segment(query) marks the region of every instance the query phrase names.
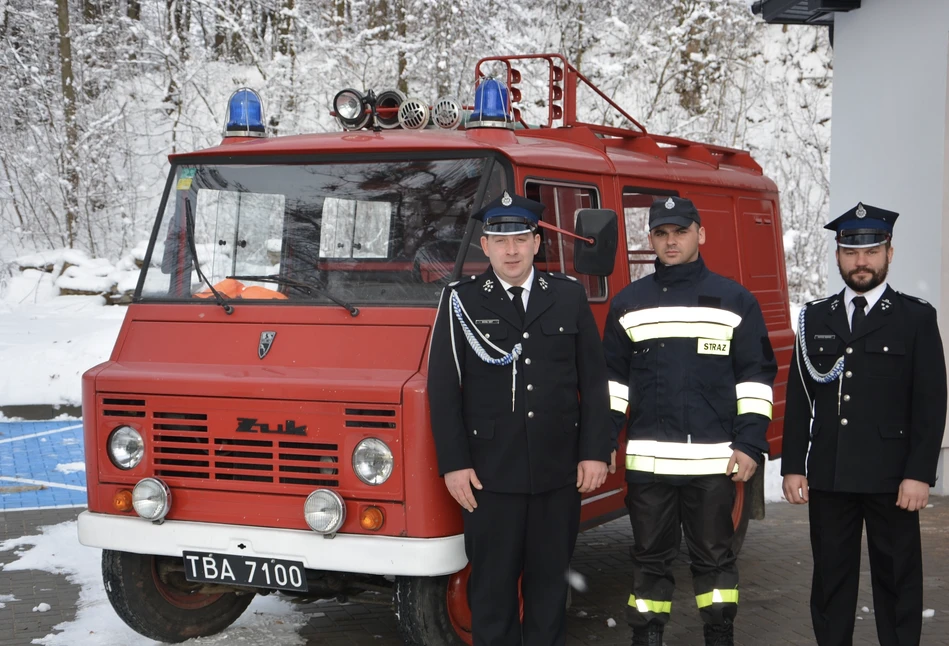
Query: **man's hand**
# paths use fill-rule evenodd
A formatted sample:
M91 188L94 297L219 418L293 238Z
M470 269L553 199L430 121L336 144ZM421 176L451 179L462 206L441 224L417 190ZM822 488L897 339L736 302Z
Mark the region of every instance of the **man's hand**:
M726 471L726 475L731 475L734 482L747 482L753 475L757 468L757 463L753 458L735 448L729 461ZM738 471L732 475L736 464L739 466Z
M598 488L604 483L607 476L608 466L605 462L594 460L586 460L579 463L577 469L577 487L580 493L585 493L593 491Z
M808 501L808 483L805 476L797 474L790 474L783 477L783 491L785 499L792 504L806 504Z
M613 450L610 457L609 472L610 474L614 474L616 471L616 457L617 451Z
M928 499L930 488L928 483L910 479L904 479L901 483L899 489L898 498L896 504L901 508L908 511L913 512L925 507L928 503Z
M464 508L471 513L477 507L477 503L472 491L471 486L473 485L476 489L481 490L482 486L473 468L469 468L450 472L444 475L445 484L453 498Z

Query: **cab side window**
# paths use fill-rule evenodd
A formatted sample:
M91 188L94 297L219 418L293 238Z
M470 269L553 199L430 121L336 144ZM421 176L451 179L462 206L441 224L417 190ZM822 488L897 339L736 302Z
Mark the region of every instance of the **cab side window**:
M526 184L525 197L540 202L546 206L543 216L544 221L571 233L575 231L576 215L580 209L599 208L599 198L597 190L590 186L561 184L550 182L533 181ZM584 286L589 300L593 302L606 300L607 295L605 278L580 274L574 270L574 239L542 228L538 230L541 236L541 246L535 259L535 264L540 271L559 272L575 277L580 284Z
M670 192L649 193L630 188L625 188L623 194L623 213L625 222L626 244L629 265L630 283L654 272L655 253L652 249L648 239L649 229L648 225L649 211L651 205L655 199L674 194Z

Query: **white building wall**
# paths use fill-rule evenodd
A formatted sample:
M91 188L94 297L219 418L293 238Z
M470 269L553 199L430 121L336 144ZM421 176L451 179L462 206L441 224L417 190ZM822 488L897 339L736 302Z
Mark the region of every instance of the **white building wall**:
M860 201L901 213L894 230L894 258L888 281L895 289L926 299L938 308L943 341L949 349L949 203L949 2L942 0L863 0L860 10L835 15L833 112L832 119L830 218L836 217ZM949 494L949 433L944 438L936 493ZM843 285L830 252L830 291L838 291Z

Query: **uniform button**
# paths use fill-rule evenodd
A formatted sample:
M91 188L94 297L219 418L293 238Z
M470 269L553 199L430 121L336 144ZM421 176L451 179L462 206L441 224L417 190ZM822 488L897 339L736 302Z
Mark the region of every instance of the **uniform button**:
M485 336L486 339L490 339L491 338L491 334L490 333L486 333Z
M845 373L845 377L850 378L853 376L851 371L846 371Z
M841 425L844 426L848 425L848 421L846 418L842 418L840 422Z
M559 332L563 332L564 330L564 328L563 327L559 327Z
M664 347L663 348L665 347L664 342L660 342L660 347Z
M529 411L528 413L528 417L531 418L535 417L534 416L534 412L533 411Z
M888 346L884 346L883 349L884 352L888 352Z
M531 360L530 358L526 358L525 361L525 365L531 365Z
M823 352L824 348L823 347L819 347L819 351L822 352Z
M534 388L532 384L528 384L527 386L527 390L529 391L533 391Z
M851 347L847 347L846 349L846 353L848 354L852 354L853 353L853 349Z
M667 292L668 290L668 288L667 287L663 287L662 290L663 292Z
M843 394L843 401L848 402L849 402L851 398L849 394L845 394L844 396Z
M472 433L476 436L478 433L478 432L475 428Z
M531 335L527 332L524 332L522 336L523 336L524 339L528 339L530 336Z

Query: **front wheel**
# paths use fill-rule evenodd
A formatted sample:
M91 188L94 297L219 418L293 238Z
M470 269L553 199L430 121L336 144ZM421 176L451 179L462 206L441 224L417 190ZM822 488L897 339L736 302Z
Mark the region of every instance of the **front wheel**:
M195 637L217 634L236 621L253 599L254 593L229 593L205 594L198 591L201 585L186 581L178 559L108 550L103 550L102 561L103 580L109 601L120 618L135 631L153 640L169 643L177 643ZM173 566L162 569L163 564Z
M470 564L465 569L452 575L436 577L396 577L394 603L400 633L406 645L421 646L443 645L448 646L472 645L471 616L467 592L470 569Z

